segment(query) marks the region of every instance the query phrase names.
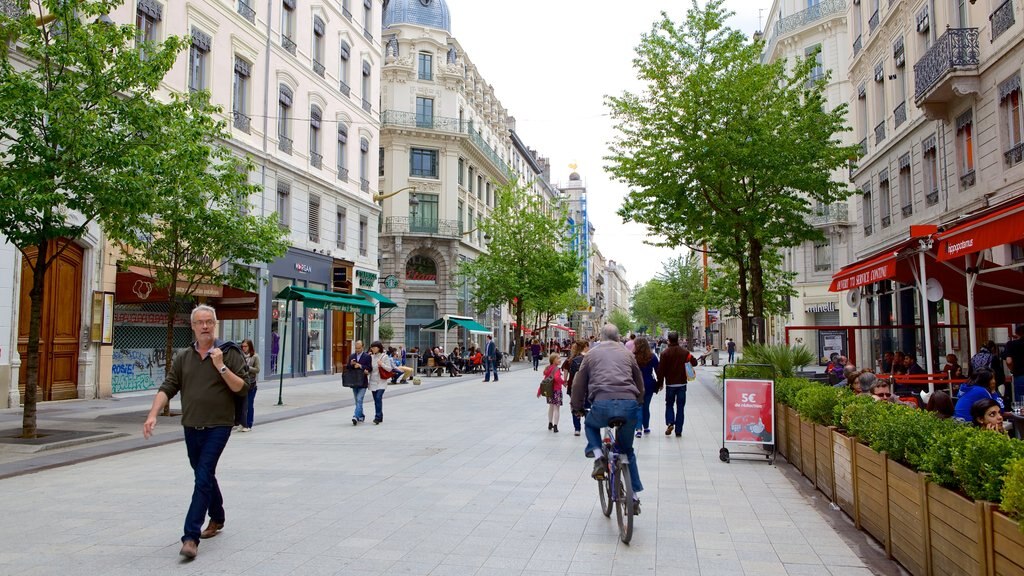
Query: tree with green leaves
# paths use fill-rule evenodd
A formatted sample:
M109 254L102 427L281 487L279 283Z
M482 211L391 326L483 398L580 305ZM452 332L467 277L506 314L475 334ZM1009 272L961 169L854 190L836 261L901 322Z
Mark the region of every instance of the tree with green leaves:
M474 259L460 262L459 274L467 277L472 284L476 310L509 304L516 318L515 341L520 342L528 305L538 309L546 299L554 301L564 292L578 289L581 276L581 266L578 256L568 248L569 242L566 221L548 209L539 197L531 193L517 182L496 188L496 205L491 213L479 221L479 228L491 238L487 252Z
M147 49L143 58L136 47L136 28L111 24L106 16L122 3L114 0L15 0L13 13L0 12L0 36L13 42L0 45L0 234L23 254L31 275L29 333L24 366L26 378L22 435L28 438L37 436L36 412L43 291L48 271L64 250L98 224L111 238L123 237L127 231L145 224L157 194L154 182L155 159L159 156L163 127L169 122L168 107L152 97L185 44L184 39L172 37Z
M764 292L765 312L770 316L776 316L787 312L790 297L798 295L792 286L795 273L784 270L782 255L777 251L765 252L762 264L764 270L765 286ZM734 261L726 260L725 262L717 263L708 269L709 285L707 296L707 307L725 310L739 305L741 294L739 289L740 283L738 271Z
M174 96L170 106L169 121L162 128L165 147L156 158L153 183L158 198L151 209L152 218L138 226L122 242L122 266L144 267L154 279L154 286L168 290L169 302L166 322L165 371L171 367L175 318L182 303L192 298L201 285L223 285L252 290L257 282L251 266L278 258L287 251L287 233L279 226L277 214L262 216L249 213L251 195L260 193L261 187L249 183L252 162L233 153L224 143L231 137L220 109L210 104L208 91Z
M548 328L557 316L563 314L570 316L574 312L587 307L587 300L579 291L578 287L574 286L559 293L545 294L536 297L526 302L526 314L534 318L534 333L543 331L545 341L548 337L547 332Z
M640 322L652 327L665 326L684 335L690 334L692 320L704 305L703 270L693 252L685 256L671 259L664 264L663 270L652 279L636 288L632 297L632 311Z
M816 203L827 204L845 199L850 193L846 184L832 177L857 155L857 146L843 145L838 136L846 130L846 104L828 110L824 94L826 80L812 78L815 58L761 63L762 42L749 42L740 31L725 27L730 13L723 8L724 0L709 0L704 9L694 0L683 22L676 24L665 14L642 39L633 62L644 91L606 99L619 133L611 145L608 168L614 177L633 188L618 213L626 220L646 224L652 234L662 238L659 245L706 248L718 262L732 260L738 269L741 315L766 316L764 255L776 249L820 238L820 233L806 222ZM750 341L750 326L744 322L743 340Z
M618 328L620 335L627 336L633 329L633 321L628 313L620 309L616 308L611 311L608 315L607 322L614 325Z

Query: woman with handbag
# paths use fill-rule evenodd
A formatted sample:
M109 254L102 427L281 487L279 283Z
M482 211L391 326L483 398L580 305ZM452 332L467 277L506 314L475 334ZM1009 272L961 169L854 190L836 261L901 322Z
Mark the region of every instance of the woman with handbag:
M368 378L372 365L371 357L363 349L363 341L355 341L355 351L351 355L344 371L342 385L352 389L354 400L354 410L352 421L353 426L365 420L363 409L363 401L368 384Z
M370 345L371 367L368 382L368 388L373 398L375 411L374 424L378 425L383 421L382 402L385 389L395 370L394 361L386 354L383 344L379 341L375 341Z
M549 366L543 371L544 377L537 393L537 397L545 396L547 398L548 410L548 430L557 433L560 410L563 400L563 391L564 381L559 364L560 356L558 353L552 353L549 357Z
M656 373L659 363L658 357L654 355L646 338L637 338L635 345L634 354L641 371L644 383L644 401L640 409L641 413L637 421L637 426L635 432L635 437L640 438L651 433L650 424L650 407L653 397L656 392Z
M246 339L242 341L241 347L245 361L247 371L246 380L249 385L249 390L248 395L243 413L240 432L246 432L250 431L253 425L254 415L254 400L257 390L257 378L261 368L259 355L255 351L254 345L251 339Z

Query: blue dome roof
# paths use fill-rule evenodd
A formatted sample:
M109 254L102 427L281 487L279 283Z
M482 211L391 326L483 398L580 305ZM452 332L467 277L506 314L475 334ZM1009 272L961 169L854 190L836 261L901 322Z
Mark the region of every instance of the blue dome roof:
M450 19L449 10L444 0L389 0L385 4L382 27L386 29L393 25L406 24L414 24L433 28L442 29L450 33Z

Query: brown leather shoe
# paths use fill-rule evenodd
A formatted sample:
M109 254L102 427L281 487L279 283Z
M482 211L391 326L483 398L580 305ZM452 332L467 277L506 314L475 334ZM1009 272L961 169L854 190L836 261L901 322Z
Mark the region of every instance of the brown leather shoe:
M214 536L223 528L224 524L220 523L210 520L206 526L201 533L200 538L205 539L211 538Z
M179 554L189 560L193 559L197 556L198 548L198 542L190 539L183 541L182 546Z

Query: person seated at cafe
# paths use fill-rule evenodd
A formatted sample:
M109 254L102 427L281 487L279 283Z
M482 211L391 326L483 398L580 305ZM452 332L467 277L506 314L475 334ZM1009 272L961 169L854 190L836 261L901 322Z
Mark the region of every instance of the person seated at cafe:
M972 405L979 400L987 399L995 402L991 395L990 388L994 387L994 376L992 372L987 370L978 370L969 381L963 384L960 388L954 412L954 417L965 422L972 422L973 420L971 413Z
M996 401L990 398L982 398L972 404L970 410L971 422L975 427L996 432L1002 434L1006 434L1006 430L1003 424L1002 410Z
M856 372L856 378L853 379L850 385L850 390L857 395L863 394L873 386L877 380L877 376L873 373L867 370Z
M893 367L894 355L892 351L888 351L883 354L881 360L880 365L882 373L891 373Z
M472 357L473 370L476 371L482 370L483 362L483 354L481 349L477 349L475 353Z
M944 391L938 390L930 395L926 404L925 409L941 419L945 419L952 418L954 414L954 405L952 399L948 393Z
M901 351L896 350L894 354L890 374L897 375L906 374L905 359L905 354Z
M447 359L460 371L464 371L465 367L460 348L459 346L455 346L452 350Z
M868 394L872 396L876 401L891 402L893 401L890 384L888 380L880 379L876 378L867 389Z
M453 377L461 375L461 373L450 359L449 357L445 355L441 347L436 347L434 350L434 354L435 364L442 368L441 374L445 370L447 370L450 377Z
M942 371L949 379L959 378L963 378L963 371L956 355L951 353L946 355L946 364L943 366Z
M926 371L918 363L912 354L907 354L904 358L903 363L905 370L905 374L910 375L926 374Z

